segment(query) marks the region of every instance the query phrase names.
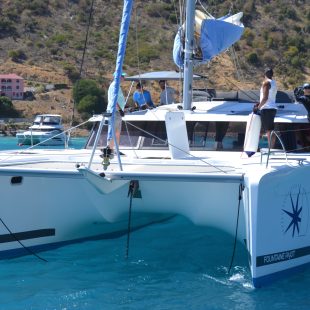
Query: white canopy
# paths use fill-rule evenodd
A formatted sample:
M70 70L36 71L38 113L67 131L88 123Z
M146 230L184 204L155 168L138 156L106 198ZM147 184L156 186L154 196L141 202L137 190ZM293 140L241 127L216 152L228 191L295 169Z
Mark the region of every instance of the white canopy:
M125 77L125 80L130 81L150 80L179 80L184 78L184 76L182 72L172 71L156 71L154 72L149 72L133 76L131 76ZM194 80L199 80L207 78L205 76L197 75L194 74L193 77Z

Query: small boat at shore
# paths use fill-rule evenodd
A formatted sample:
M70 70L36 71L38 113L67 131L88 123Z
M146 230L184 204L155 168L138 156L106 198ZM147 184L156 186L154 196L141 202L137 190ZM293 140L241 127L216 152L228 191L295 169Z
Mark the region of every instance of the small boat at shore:
M66 135L63 130L62 119L60 115L52 114L42 114L36 116L32 125L28 130L21 132L17 132L16 136L18 140L18 145L34 145L38 144L46 146L57 146L66 144Z

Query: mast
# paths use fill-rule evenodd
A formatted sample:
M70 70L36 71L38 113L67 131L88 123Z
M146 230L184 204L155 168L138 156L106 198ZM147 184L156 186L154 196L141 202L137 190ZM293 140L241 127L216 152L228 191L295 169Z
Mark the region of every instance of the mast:
M186 6L186 12L185 35L185 39L184 62L184 70L183 93L183 106L184 110L190 110L192 101L192 93L193 71L193 60L192 58L194 46L194 34L195 2L197 1L188 0Z

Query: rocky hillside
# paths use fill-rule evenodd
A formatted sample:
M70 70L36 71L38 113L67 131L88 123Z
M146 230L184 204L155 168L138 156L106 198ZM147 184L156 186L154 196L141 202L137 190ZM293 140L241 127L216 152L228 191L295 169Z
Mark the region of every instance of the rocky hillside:
M82 78L91 78L97 80L103 87L107 86L114 70L120 20L122 11L122 0L1 0L0 5L0 73L16 73L24 77L28 86L36 86L46 83L65 83L70 86L79 75L80 69ZM198 5L199 9L206 10L216 18L229 13L244 12L243 22L246 28L242 39L235 45L233 54L229 51L214 59L210 64L199 67L194 71L208 76L208 87L228 90L239 88L243 89L258 88L262 78L262 73L265 66L273 66L281 89L291 89L305 81L310 81L309 39L310 19L310 9L307 0L275 0L271 1L261 0L237 0L233 2L222 0L201 1L203 7ZM167 0L152 0L147 1L135 0L124 68L129 74L154 70L172 70L176 69L171 56L173 41L180 17L177 1ZM72 111L71 89L36 96L37 101L16 103L16 107L28 117L41 109L45 112L58 112L65 115L65 119L70 119ZM82 62L88 23L91 14L91 20L83 63Z

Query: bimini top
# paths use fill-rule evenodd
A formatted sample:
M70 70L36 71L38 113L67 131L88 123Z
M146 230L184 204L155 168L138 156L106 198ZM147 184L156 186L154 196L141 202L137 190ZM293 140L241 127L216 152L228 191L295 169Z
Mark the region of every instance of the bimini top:
M184 78L183 72L171 71L156 71L152 72L149 72L137 75L126 77L125 76L125 80L130 81L150 80L179 80ZM196 75L194 74L192 79L197 80L206 79L206 77L201 75Z

